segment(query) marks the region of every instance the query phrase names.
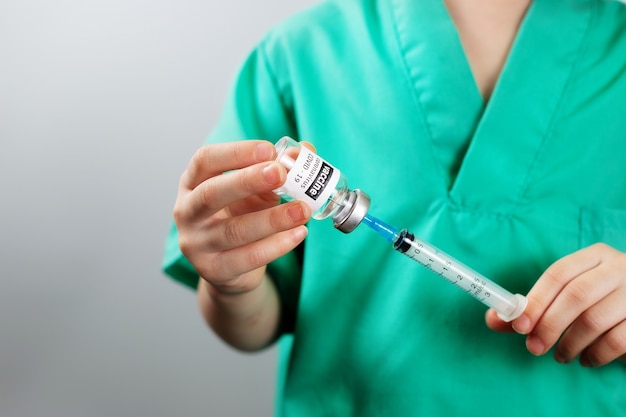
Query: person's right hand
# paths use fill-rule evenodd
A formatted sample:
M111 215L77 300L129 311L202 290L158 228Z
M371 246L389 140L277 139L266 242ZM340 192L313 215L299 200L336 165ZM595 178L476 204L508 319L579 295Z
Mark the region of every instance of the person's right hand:
M181 177L174 212L174 218L179 234L179 244L182 252L195 268L201 277L220 293L232 295L252 291L261 284L267 264L295 248L306 236L307 230L304 225L310 218L311 210L305 203L297 201L279 205L279 197L271 191L283 184L286 178L286 169L273 160L276 150L270 142L257 140L208 145L198 150Z

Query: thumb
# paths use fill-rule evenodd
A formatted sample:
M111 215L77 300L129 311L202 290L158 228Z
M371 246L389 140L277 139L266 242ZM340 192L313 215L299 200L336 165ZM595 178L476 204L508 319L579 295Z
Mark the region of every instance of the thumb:
M514 331L510 322L506 322L499 318L496 311L493 309L489 309L485 315L485 320L487 327L496 332L513 333Z

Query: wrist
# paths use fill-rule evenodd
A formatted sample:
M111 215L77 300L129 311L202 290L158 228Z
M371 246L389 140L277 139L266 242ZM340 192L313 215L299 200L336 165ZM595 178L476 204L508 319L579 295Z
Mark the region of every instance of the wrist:
M257 350L267 346L277 337L278 333L280 310L278 296L271 280L265 276L258 285L249 291L241 292L223 292L203 280L198 287L198 298L201 311L207 323L221 338L234 347L247 351Z
M212 282L200 276L200 282L204 281L205 285L204 286L209 296L213 299L225 299L223 300L236 299L259 290L263 283L265 272L265 266L256 270L251 271L241 275L236 278L220 283Z

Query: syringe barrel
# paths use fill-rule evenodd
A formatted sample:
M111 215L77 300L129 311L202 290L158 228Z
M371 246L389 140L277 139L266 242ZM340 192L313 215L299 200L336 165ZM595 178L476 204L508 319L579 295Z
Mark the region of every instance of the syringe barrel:
M404 254L459 287L478 300L497 311L500 318L506 321L510 321L520 316L526 307L527 301L525 297L519 294L513 294L435 247L417 238L405 228L398 235L394 243L394 249Z

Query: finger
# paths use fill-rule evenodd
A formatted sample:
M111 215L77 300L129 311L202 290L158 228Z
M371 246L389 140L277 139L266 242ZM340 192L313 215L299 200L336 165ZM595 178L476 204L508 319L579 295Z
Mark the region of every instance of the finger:
M248 198L236 201L230 204L227 209L231 217L239 216L250 213L267 209L275 206L280 203L280 196L272 191L251 196Z
M298 226L298 227L272 235L244 246L242 246L223 252L210 263L202 273L202 276L211 280L214 284L237 288L239 290L246 290L245 283L238 279L245 273L264 266L292 250L304 240L308 232L306 226Z
M585 350L581 356L580 362L583 366L592 367L602 366L626 354L626 321L622 321Z
M235 201L248 198L254 195L267 193L281 185L286 179L286 170L280 165L274 161L255 165L226 174L217 176L200 184L187 197L187 207L189 216L203 216L212 214L222 209Z
M207 179L231 170L239 169L259 163L268 161L274 158L275 154L275 148L270 142L257 140L244 141L218 144L205 146L196 151L189 163L187 168L181 177L181 186L190 190L196 187Z
M574 360L586 347L591 345L608 331L620 323L626 316L626 307L623 302L623 296L617 292L613 292L600 302L583 312L565 332L557 344L554 355L557 361L563 363L568 363Z
M493 309L488 309L485 315L485 320L487 325L490 329L498 332L509 333L514 332L514 331L510 322L505 322L499 317L497 312Z
M595 267L600 263L599 255L594 251L583 249L565 257L552 264L542 275L527 295L528 305L523 314L512 322L514 328L518 333L527 334L531 332L538 321L567 284L578 276Z
M271 235L285 231L306 223L310 218L311 210L307 204L299 201L294 201L273 208L228 219L214 225L210 231L210 235L207 239L207 251L215 252L228 250L261 240Z
M313 152L316 153L316 149L314 145L310 142L306 141L304 141L300 143L304 146L305 146Z
M611 293L615 286L610 280L606 279L606 271L602 268L595 268L569 281L542 316L527 339L527 348L534 354L541 355L551 348L565 331L580 315Z

